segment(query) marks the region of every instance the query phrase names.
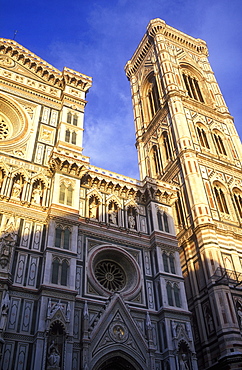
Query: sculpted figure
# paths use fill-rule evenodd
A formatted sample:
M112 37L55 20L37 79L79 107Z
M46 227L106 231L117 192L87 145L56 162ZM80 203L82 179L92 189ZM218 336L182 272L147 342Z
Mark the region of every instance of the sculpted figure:
M57 347L54 342L53 340L49 348L48 353L48 364L51 365L46 368L48 369L54 368L58 368L60 363L60 355Z
M37 188L33 189L32 196L33 202L36 204L41 204L41 201L43 192L40 184L39 186L38 184Z
M22 187L20 183L20 180L16 180L18 181L14 182L12 192L12 197L17 199L21 199L20 198Z

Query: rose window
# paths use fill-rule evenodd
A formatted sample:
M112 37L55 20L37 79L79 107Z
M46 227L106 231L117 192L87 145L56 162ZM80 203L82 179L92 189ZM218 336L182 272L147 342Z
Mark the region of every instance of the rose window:
M100 261L96 266L95 270L95 274L96 278L101 285L106 289L109 291L113 292L115 291L119 291L123 289L126 283L126 279L125 274L123 270L117 263L109 261Z

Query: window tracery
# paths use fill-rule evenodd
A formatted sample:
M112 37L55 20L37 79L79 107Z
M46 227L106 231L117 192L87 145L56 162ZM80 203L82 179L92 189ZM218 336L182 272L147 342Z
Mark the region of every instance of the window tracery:
M200 144L203 148L205 148L210 149L210 148L206 132L204 128L200 126L197 126L197 131Z
M201 102L204 103L204 101L200 88L199 83L196 77L192 74L187 71L183 71L182 75L187 92L190 98Z
M67 286L68 282L69 264L67 260L66 259L54 258L53 262L52 263L52 272L51 281L53 284L57 284L65 286Z
M223 189L219 183L215 183L213 188L214 190L215 197L217 205L219 211L223 213L229 214L229 210L228 208L226 199L224 190Z
M214 132L213 133L214 140L215 142L215 146L218 152L218 154L221 154L227 156L227 154L223 140L220 133L216 131Z
M164 231L169 233L170 232L168 218L167 213L163 211L159 210L158 209L157 215L159 230Z
M152 146L152 152L151 150L153 162L153 168L154 176L158 176L161 175L162 171L162 164L161 160L160 151L156 144Z
M77 126L78 122L78 116L75 112L73 115L73 113L69 111L67 114L67 123L72 124L72 125Z
M64 228L60 227L62 226L57 226L55 232L55 247L61 248L69 250L70 248L71 231L70 230L68 227Z
M236 208L241 219L242 217L242 193L238 188L234 188L233 191L233 196Z
M166 272L175 274L176 273L175 268L175 259L173 254L171 252L168 256L166 252L163 252L162 256L163 262L164 271Z
M150 74L146 81L145 88L145 94L146 106L148 114L149 120L151 120L159 109L160 108L159 93L155 76L152 72L152 74Z
M73 196L73 189L72 184L68 181L62 181L60 185L59 196L59 203L64 204L70 206L72 206Z
M166 287L168 302L169 305L172 306L181 307L180 292L180 290L178 284L174 283L173 285L171 282L167 282Z

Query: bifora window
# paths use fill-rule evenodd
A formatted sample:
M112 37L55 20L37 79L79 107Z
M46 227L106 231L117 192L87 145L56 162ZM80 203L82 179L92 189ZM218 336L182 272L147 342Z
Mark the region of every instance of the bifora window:
M220 212L224 213L229 214L229 212L225 196L223 189L221 188L219 184L215 184L214 189L215 196L218 208Z
M99 283L106 289L111 292L119 291L123 289L125 287L126 283L126 279L125 274L122 268L116 263L112 261L102 261L98 263L95 269L95 275Z
M203 148L211 149L210 148L207 137L205 130L201 127L197 126L197 130L200 144Z
M220 135L216 132L214 132L213 135L215 142L216 147L219 154L226 155L227 155L223 141Z
M188 94L190 98L194 99L203 103L204 103L204 101L199 85L198 81L195 77L183 72L182 74L183 78L186 88Z
M239 214L240 218L242 218L242 192L238 189L234 189L233 192L234 201L236 205L236 208Z
M77 126L78 120L78 115L76 114L74 114L70 112L68 112L67 115L67 123L72 124L75 126Z

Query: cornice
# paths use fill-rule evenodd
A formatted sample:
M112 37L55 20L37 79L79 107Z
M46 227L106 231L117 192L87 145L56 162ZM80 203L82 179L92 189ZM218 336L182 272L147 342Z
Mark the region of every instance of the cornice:
M87 92L92 84L92 78L81 73L73 70L69 68L65 67L62 72L57 69L21 45L16 42L17 41L1 38L0 39L0 55L7 56L11 59L23 66L37 76L42 79L44 83L63 89L68 85L82 91ZM8 63L6 60L6 66Z
M168 25L167 25L165 21L157 18L150 21L147 27L147 31L133 55L131 59L126 63L125 67L125 71L128 78L129 79L136 73L145 57L146 57L148 51L154 43L157 35L161 35L165 41L171 43L180 48L186 49L193 52L197 54L208 56L208 51L207 46L205 41L188 35Z

